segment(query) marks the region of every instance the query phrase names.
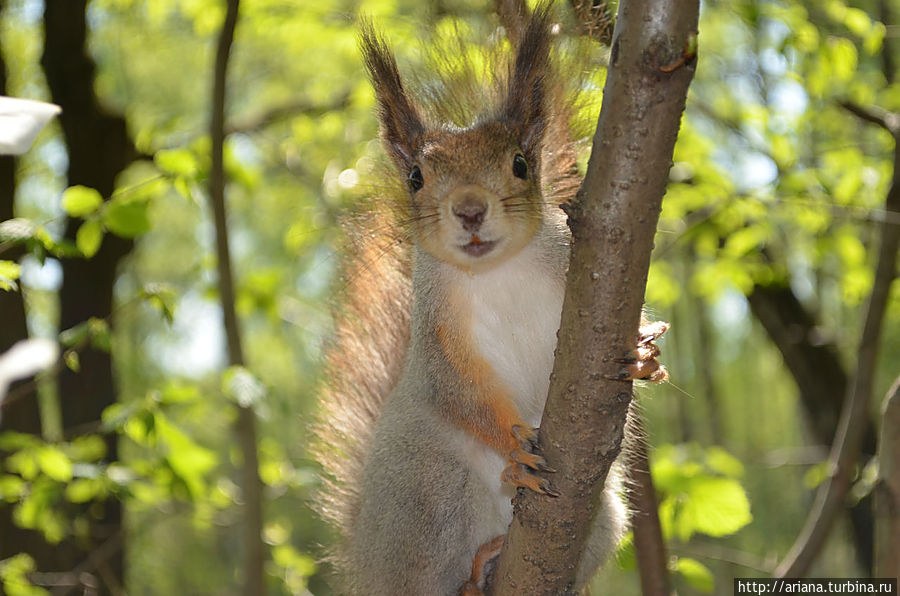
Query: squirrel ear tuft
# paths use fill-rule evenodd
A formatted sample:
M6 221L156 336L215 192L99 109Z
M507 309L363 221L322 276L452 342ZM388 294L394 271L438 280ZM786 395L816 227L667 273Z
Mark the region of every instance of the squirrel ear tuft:
M505 103L503 109L503 119L512 126L518 136L523 150L530 159L535 157L535 152L539 150L546 125L546 96L550 63L550 2L543 2L535 9L521 38L508 83Z
M375 30L371 22L363 19L360 24L359 46L371 81L374 88L378 105L382 139L389 153L397 165L405 171L413 165L413 159L424 132L424 127L415 107L410 101L404 90L394 55L385 41Z

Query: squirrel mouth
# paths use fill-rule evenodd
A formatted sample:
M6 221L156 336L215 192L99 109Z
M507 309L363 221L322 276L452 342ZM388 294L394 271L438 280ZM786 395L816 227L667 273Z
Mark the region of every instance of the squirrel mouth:
M485 255L493 249L497 243L497 241L485 241L480 239L477 235L472 235L470 242L460 247L464 252L473 257L479 257Z

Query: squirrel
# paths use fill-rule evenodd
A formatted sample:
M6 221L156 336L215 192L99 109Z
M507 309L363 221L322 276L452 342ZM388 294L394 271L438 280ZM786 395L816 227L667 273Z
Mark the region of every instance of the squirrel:
M557 493L541 472L552 472L537 451L536 432L546 399L562 309L570 237L561 205L572 200L581 182L570 132L575 103L554 62L550 6L544 2L526 19L513 57L490 73L495 80L466 99L448 77L445 85L425 84L416 103L405 87L390 47L367 20L361 24L360 47L375 92L382 138L399 190L353 222L344 280L348 285L328 363L324 421L318 428L318 458L332 477L322 491L321 512L339 525L343 540L334 561L347 593L358 595L480 595L513 514L511 500L518 486L553 497ZM578 572L576 589L581 589L616 547L627 526L620 471L610 473ZM620 378L665 379L654 341L668 326L660 322L643 328L639 346ZM399 242L383 230L405 229Z

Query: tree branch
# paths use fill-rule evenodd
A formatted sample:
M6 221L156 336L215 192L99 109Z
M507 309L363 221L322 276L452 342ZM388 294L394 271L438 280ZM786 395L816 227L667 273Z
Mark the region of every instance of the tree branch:
M796 577L805 573L817 555L829 533L835 517L842 507L852 479L851 475L858 459L867 421L868 408L872 393L881 330L891 285L896 276L897 249L900 244L900 226L893 225L888 219L881 227L881 239L873 286L866 311L866 315L857 353L856 371L842 411L839 427L830 453L831 476L818 492L812 509L804 527L790 551L776 571L777 577ZM893 133L895 138L893 179L885 201L885 209L889 212L900 212L900 145L897 133ZM869 109L859 113L876 114L879 110Z
M838 105L863 120L877 125L886 130L896 137L900 131L900 115L896 114L878 106L864 106L848 100L838 101Z
M888 86L892 85L895 81L896 77L896 68L894 58L894 41L891 35L889 34L884 36L880 55L882 63L882 71ZM891 12L890 4L888 0L879 0L878 4L879 18L886 28L890 31L893 20Z
M900 534L900 376L893 384L884 401L879 448L879 478L874 490L875 498L876 524L874 577L900 577L900 542L896 539Z
M634 443L629 454L629 477L631 484L628 494L634 540L634 545L642 593L648 595L669 595L671 591L668 573L666 549L662 534L658 511L657 496L650 472L649 454L642 422L639 412L633 412L631 422L634 428Z
M569 208L569 225L574 236L556 358L539 438L547 463L558 471L552 482L561 495L557 499L522 491L517 495L514 519L494 575L494 594L566 594L572 590L575 572L586 542L590 519L603 489L608 469L620 452L627 411L631 401L631 383L609 379L619 371L615 360L635 348L651 248L676 138L693 69L690 64L665 73L659 69L680 60L697 26L698 2L668 0L625 1L621 2L604 96L587 175L575 205Z
M227 342L229 363L234 366L244 366L244 356L235 308L235 294L229 245L225 199L224 149L225 131L226 76L228 63L239 11L239 0L227 0L225 20L219 37L215 61L210 129L211 143L211 170L209 180L209 192L214 214L219 284ZM264 594L264 569L265 554L262 539L262 488L259 476L255 415L252 407L238 404L238 418L234 427L243 455L241 483L245 504L244 535L244 594L251 596Z
M243 115L242 117L233 119L232 122L226 124L225 132L226 136L237 133L251 133L259 130L278 121L302 114L314 117L320 116L331 111L343 109L349 105L351 95L349 90L344 90L328 102L324 104L317 104L305 99L290 101L280 105L272 106L262 111Z

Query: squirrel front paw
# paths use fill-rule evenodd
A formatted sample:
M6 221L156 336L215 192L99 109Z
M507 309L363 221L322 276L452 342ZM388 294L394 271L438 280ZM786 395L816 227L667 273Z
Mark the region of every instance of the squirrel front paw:
M508 463L501 475L502 482L518 487L524 487L549 496L558 497L559 493L551 487L547 480L536 475L532 470L550 473L556 471L548 466L544 458L534 452L536 444L537 434L535 429L520 425L514 425L511 430L515 438L519 443L508 455Z
M607 377L614 380L645 380L657 383L668 380L668 373L665 368L657 359L661 352L659 348L654 342L669 329L669 323L658 321L640 327L637 348L624 358L615 361L624 365L616 375Z

